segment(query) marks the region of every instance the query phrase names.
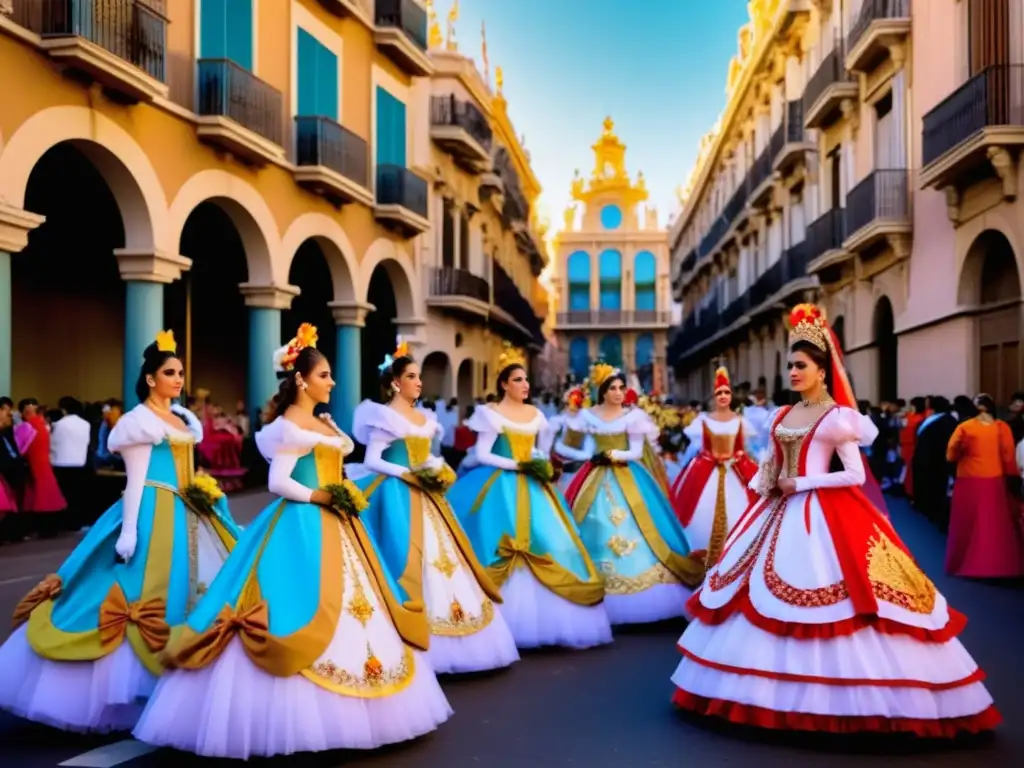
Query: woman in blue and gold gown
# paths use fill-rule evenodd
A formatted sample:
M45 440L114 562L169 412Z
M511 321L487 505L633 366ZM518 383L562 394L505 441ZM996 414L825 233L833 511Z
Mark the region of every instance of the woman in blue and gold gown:
M520 649L551 645L585 648L612 641L611 630L603 604L603 589L599 575L584 546L561 494L552 483L537 478L536 470L549 456L550 445L537 446L537 436L547 434L545 417L527 401L530 387L524 365L516 353L504 353L498 380L499 402L477 408L467 425L479 435L474 449L475 465L449 490L448 499L493 582L499 586L504 601L502 612Z
M13 615L17 629L0 649L0 707L24 718L72 731L130 730L134 726L163 669L158 658L225 561L238 533L222 495L212 509L199 510L184 493L194 480L193 448L202 437L201 425L190 412L170 403L181 394L184 377L172 333L164 332L146 349L135 392L142 403L123 416L109 435L108 447L123 457L127 479L124 496L102 515L56 572L39 583L21 602Z
M506 667L519 659L515 641L495 603L502 603L500 592L480 564L469 541L445 499L443 487L424 485L417 472L454 481L454 474L441 458L431 454L431 441L442 429L433 411L418 411L415 405L422 391L420 369L403 345L381 365L382 399L387 399L387 405L367 400L360 404L354 415L353 436L367 448L363 468L370 473L358 481L370 504L361 517L374 535L389 570L397 576L404 598L422 604L430 635L429 657L436 673L472 672Z
M268 489L278 497L245 530L228 561L192 614L182 635L168 648L168 666L133 734L140 740L205 756L243 758L345 748L362 750L407 740L433 730L452 712L424 653L428 640L420 606L400 602L400 589L379 558L374 543L358 517L332 507L338 484L363 497L342 474L343 457L355 446L329 419L314 417L314 406L327 402L334 383L328 361L315 349L316 331L304 324L296 338L275 357L279 374L283 379L274 420L255 435L259 449L270 462Z
M604 583L606 607L612 624L647 623L685 615L685 604L704 574L700 562L690 557L690 547L663 488L644 464L644 448L653 423L641 408L622 406L627 391L623 373L601 362L592 368L591 381L598 387L596 407L579 412L574 428L586 434L586 444L581 451L562 445L558 451L589 462L579 472L568 497L583 540L592 558L598 563Z

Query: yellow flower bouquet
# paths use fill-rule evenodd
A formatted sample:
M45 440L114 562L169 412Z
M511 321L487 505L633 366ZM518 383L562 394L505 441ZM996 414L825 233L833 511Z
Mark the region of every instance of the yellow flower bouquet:
M368 508L369 502L359 488L350 480L346 478L339 483L327 485L324 489L332 498L331 506L341 512L351 516L357 516Z
M416 470L411 473L419 485L427 491L444 492L453 485L456 480L456 475L449 465L444 464L438 469L422 469Z
M205 473L197 473L191 483L183 490L182 494L189 504L201 512L208 514L213 512L216 504L224 495L215 478Z

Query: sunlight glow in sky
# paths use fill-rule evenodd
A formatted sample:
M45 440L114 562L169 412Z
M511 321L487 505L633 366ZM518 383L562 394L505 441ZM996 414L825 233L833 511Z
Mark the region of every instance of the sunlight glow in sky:
M729 59L737 50L737 31L749 18L743 0L460 0L455 28L460 53L474 58L482 72L481 22L485 20L492 85L496 68L502 66L510 116L532 157L532 165L544 188L539 211L549 217L553 228L560 227L575 168L588 177L594 164L590 146L600 136L603 118L613 116L616 132L627 146L627 167L632 177L641 169L663 226L676 206L675 188L685 182L696 157L699 139L711 128L725 104L725 83ZM435 8L443 33L453 0L435 0Z

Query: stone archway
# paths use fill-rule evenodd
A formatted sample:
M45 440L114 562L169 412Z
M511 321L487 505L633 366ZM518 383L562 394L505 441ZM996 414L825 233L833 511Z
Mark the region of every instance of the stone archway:
M452 365L446 353L438 351L426 355L421 364L422 397L426 399L447 401L452 395Z
M471 405L474 401L474 362L473 358L466 358L459 365L457 376L457 396L460 410L463 414L467 406Z
M876 365L877 401L895 401L898 396L898 341L895 332L895 324L893 307L888 297L883 295L878 300L874 309L873 322L874 340L877 351Z
M1021 277L1016 255L1007 237L999 230L986 230L977 237L969 249L961 275L958 293L959 303L976 309L976 354L978 390L991 395L998 405L1005 405L1014 392L1020 390L1023 371L1021 352Z

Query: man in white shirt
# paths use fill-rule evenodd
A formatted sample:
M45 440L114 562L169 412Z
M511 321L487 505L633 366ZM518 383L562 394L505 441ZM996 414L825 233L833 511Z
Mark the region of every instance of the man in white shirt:
M84 410L80 402L69 396L60 399L58 406L64 415L51 426L50 459L62 491L68 503L67 524L71 530L76 530L93 522L89 502L89 488L92 470L89 464L89 457L92 432L91 424L81 416Z

